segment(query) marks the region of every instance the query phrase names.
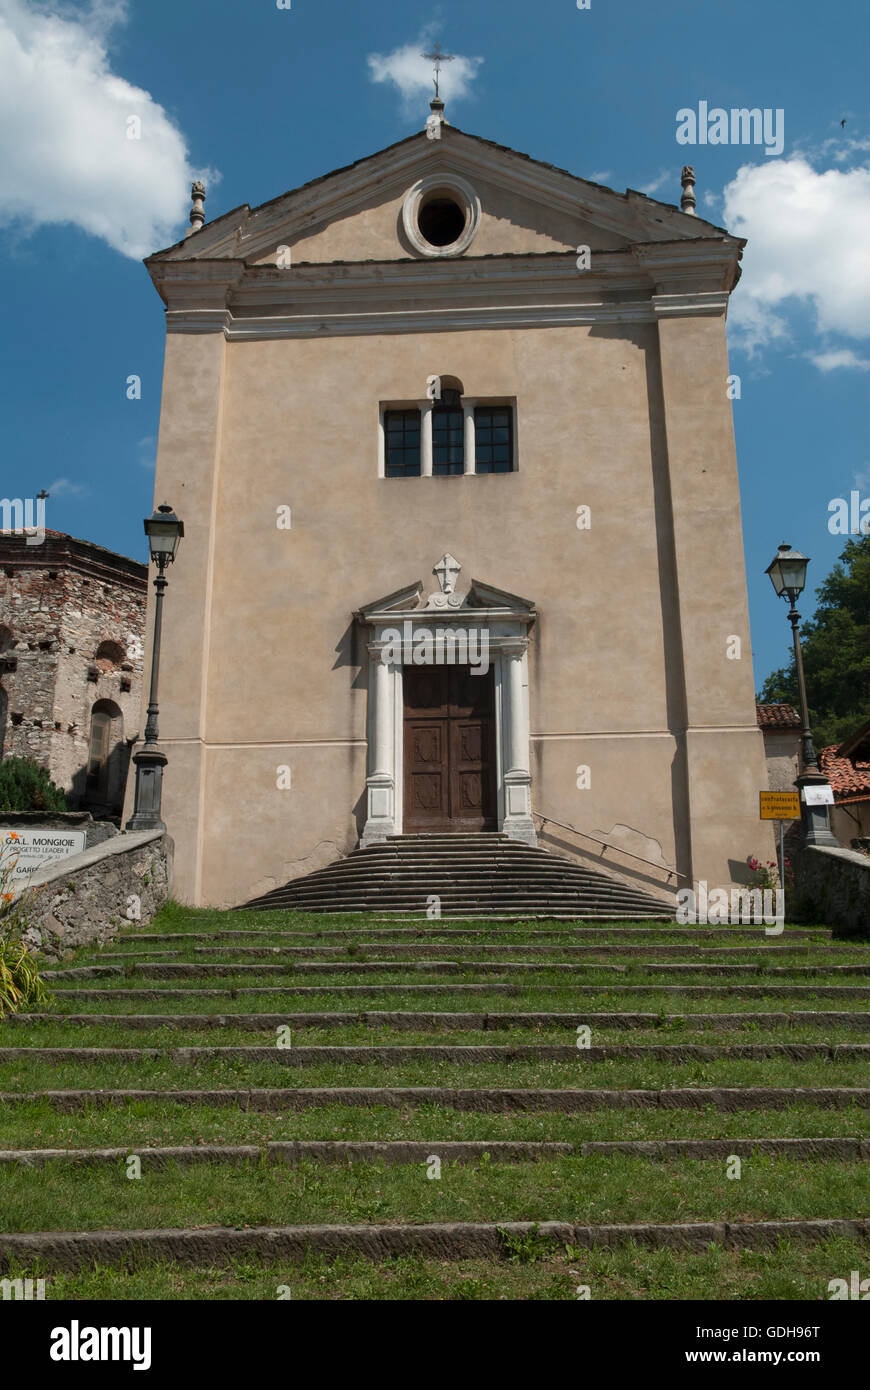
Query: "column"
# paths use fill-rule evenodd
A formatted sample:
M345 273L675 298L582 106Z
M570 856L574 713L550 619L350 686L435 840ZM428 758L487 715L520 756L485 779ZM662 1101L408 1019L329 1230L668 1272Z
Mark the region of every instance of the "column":
M476 441L474 411L475 400L463 400L464 428L464 474L474 474L476 469Z
M505 768L503 781L504 807L503 832L511 837L536 846L537 840L531 813L530 732L528 698L527 639L519 639L503 647L502 717L505 725L502 745L504 750Z
M389 774L392 760L390 753L391 734L390 705L390 675L387 663L382 658L382 652L378 651L372 654L373 678L374 724L374 747L372 761L372 773L377 774Z
M390 835L397 833L395 821L395 757L393 721L393 691L395 680L395 669L382 659L383 651L378 642L369 645L369 701L368 722L369 738L367 788L367 817L360 843L362 847L383 841Z
M428 400L423 403L421 411L421 475L431 477L433 473L433 402Z

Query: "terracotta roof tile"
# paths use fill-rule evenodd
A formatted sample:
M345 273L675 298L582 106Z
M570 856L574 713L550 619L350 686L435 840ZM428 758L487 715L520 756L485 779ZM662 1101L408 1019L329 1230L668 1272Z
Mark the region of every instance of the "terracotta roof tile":
M837 756L839 746L831 745L822 749L819 755L820 770L829 778L837 802L845 802L870 799L870 761L853 761L848 758Z
M801 720L799 714L793 707L784 703L756 704L758 726L762 728L776 728L785 729L790 728L801 729Z

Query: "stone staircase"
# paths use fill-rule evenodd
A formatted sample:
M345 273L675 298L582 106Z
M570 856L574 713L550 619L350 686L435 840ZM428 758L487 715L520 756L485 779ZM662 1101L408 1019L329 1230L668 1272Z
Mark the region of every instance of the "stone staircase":
M443 834L394 835L381 844L355 850L345 858L244 904L248 908L334 913L374 912L425 915L434 896L439 900L441 915L448 917L537 917L594 920L673 920L674 913L666 898L658 898L607 874L591 870L561 856L524 844L499 833Z

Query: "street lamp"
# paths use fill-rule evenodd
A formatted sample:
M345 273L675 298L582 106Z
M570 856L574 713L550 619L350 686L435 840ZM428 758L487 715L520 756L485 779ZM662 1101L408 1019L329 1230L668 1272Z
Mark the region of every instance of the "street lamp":
M804 844L841 847L831 831L828 807L832 800L829 781L819 768L811 732L799 630L800 617L794 602L805 587L809 559L786 543L781 543L774 559L766 569L778 597L786 599L790 606L788 615L792 630L802 721L801 746L801 771L795 782L800 794ZM828 788L827 793L814 792L819 788Z
M164 573L166 567L174 561L180 540L184 534L184 526L167 503L162 503L144 525L150 548L150 559L159 567L154 583L156 594L150 690L143 748L133 755L136 771L134 810L126 830L167 829L161 817L162 772L167 760L166 755L157 747L158 727L158 709L157 698L163 598L168 582Z

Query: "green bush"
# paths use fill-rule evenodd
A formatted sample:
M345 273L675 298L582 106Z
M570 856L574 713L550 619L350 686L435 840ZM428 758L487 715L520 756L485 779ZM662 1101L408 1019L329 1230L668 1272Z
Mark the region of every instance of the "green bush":
M48 994L36 960L22 940L23 933L30 923L30 912L37 890L27 890L15 900L13 892L13 879L17 856L13 845L0 848L0 1020L7 1013L44 1006L48 1001Z
M28 758L14 757L0 761L0 812L15 812L38 811L49 813L68 811L65 795L52 781L47 771L34 760Z

